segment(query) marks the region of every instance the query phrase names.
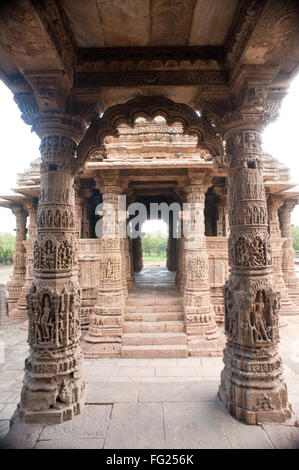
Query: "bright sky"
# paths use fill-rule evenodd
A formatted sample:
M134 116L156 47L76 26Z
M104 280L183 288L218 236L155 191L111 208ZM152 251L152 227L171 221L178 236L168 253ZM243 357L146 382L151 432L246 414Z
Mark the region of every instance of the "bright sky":
M39 157L39 139L21 119L21 114L8 88L0 80L0 121L2 164L0 174L0 196L12 193L11 189L16 187L17 173L21 173L30 166L31 162ZM298 137L299 128L298 123L299 95L299 74L293 81L290 87L289 92L282 104L280 115L276 122L268 126L263 135L264 150L275 158L289 167L292 181L299 184L299 160ZM0 207L0 232L7 232L14 233L15 219L10 210ZM292 223L299 226L299 205L294 210L292 216ZM145 230L150 231L160 229L159 224L154 222L151 224L147 223Z

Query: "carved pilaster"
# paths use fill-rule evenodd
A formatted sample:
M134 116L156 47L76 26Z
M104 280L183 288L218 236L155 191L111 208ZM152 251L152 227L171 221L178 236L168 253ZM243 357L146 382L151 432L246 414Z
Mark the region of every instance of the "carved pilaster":
M230 157L229 180L229 214L231 231L229 241L229 260L231 268L230 276L224 287L225 311L225 325L227 344L224 353L224 367L221 376L220 396L230 413L250 424L254 424L259 421L283 421L290 416L286 387L282 375L282 363L278 354L280 293L272 285L272 261L271 246L268 230L267 209L265 197L261 156L261 138L258 123L243 116L241 121L226 122L226 150Z
M295 267L295 252L293 246L291 231L291 214L294 207L297 203L297 200L287 199L279 210L279 217L281 228L281 235L284 240L283 246L282 265L282 269L285 282L287 288L291 291L295 291L299 288Z
M204 232L204 213L205 193L208 186L203 176L199 176L196 178L191 178L191 184L185 188L187 204L184 204L183 218L184 246L184 267L185 275L184 298L184 309L186 325L186 330L188 338L188 351L190 356L211 355L221 354L224 346L224 339L216 324L214 310L211 301L209 285L209 265L206 247L206 240Z
M17 307L20 312L22 311L24 316L28 315L27 314L27 301L26 296L33 279L33 264L34 266L33 254L34 242L36 238L37 232L37 204L33 202L25 204L25 207L29 215L29 225L28 229L29 239L22 242L25 249L26 263L26 267L25 280L19 299ZM27 327L27 320L26 325Z
M224 237L229 236L229 229L228 208L227 191L227 187L214 187L216 193L219 198L218 207L217 231L217 236L220 237Z
M166 262L166 266L168 270L173 272L177 270L177 248L178 238L174 238L173 229L173 215L171 212L170 216L169 225L169 233L167 243Z
M280 315L298 314L298 309L289 297L283 274L282 267L283 249L284 241L281 237L280 226L279 222L278 211L284 201L281 198L270 194L267 200L268 212L268 222L272 248L273 272L273 281L274 285L280 292L281 297L280 302ZM287 326L287 320L280 318L280 327Z
M25 250L23 243L26 239L27 228L26 230L27 213L22 206L13 206L12 211L16 217L16 239L15 252L13 258L13 272L12 277L7 284L8 294L9 292L8 303L8 308L9 316L14 317L22 317L26 316L26 312L22 309L19 308L18 303L25 280L26 271Z
M121 249L121 241L119 235L119 202L118 198L122 191L122 187L119 185L118 174L110 170L107 172L101 171L101 179L97 179L97 186L100 190L102 194L103 204L102 223L101 254L99 262L99 269L100 283L97 295L97 301L90 319L90 324L88 332L85 337L84 352L87 357L119 357L121 348L122 328L124 305L123 265L123 259Z
M80 333L80 291L78 283L77 262L77 247L75 220L74 181L77 143L82 136L82 126L77 119L69 116L55 114L51 117L42 117L33 126L41 138L41 178L37 217L37 235L34 245L34 277L27 295L27 306L29 317L28 333L30 348L30 354L25 363L25 374L20 403L18 407L20 416L27 422L56 423L69 419L80 412L85 396L85 386L81 371L81 353L79 345Z
M142 242L140 237L137 237L132 239L132 248L133 268L134 272L140 272L143 267L143 259Z

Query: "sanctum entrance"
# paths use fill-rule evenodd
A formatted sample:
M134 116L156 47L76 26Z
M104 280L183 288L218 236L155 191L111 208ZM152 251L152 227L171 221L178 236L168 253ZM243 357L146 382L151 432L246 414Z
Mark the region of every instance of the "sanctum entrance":
M117 136L105 135L102 146L105 153L105 160L100 159L98 150L94 147L88 158L91 163L81 180L81 184L93 177L100 195L102 204L96 207L95 231L99 239L94 246L98 246L100 255L98 284L95 288L92 304L83 307L84 328L88 328L82 346L85 357L178 357L208 355L221 355L224 347L224 336L216 322L216 309L219 324L223 323L223 307L221 287L227 276L227 260L225 244L223 248L218 293L215 285L213 293L214 307L209 283L210 267L206 238L206 234L216 237L217 231L218 211L224 233L225 213L218 210L219 197L213 185L213 160L206 143L202 148L198 145L198 136L186 134L179 116L174 116L169 123L158 108L150 115L137 113L130 125L124 122L117 126ZM169 273L165 282L172 286L172 295L164 290L166 286L162 286L161 295L165 299L160 299L154 289L143 298L139 283L145 286L147 277L152 284L154 277L149 270L143 271L142 226L147 219L152 220L161 218L168 227L167 253L166 266ZM114 225L114 232L106 238L97 229L98 223L104 228ZM218 186L225 187L225 177L215 176ZM87 250L88 240L80 240ZM163 279L162 272L157 273L158 278ZM117 237L124 230L125 235Z

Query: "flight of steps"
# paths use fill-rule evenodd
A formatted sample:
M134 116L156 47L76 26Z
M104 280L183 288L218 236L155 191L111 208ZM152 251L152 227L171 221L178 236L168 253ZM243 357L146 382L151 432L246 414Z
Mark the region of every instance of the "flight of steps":
M187 348L187 338L185 330L182 299L177 293L168 292L165 296L160 293L148 293L140 294L132 292L128 297L126 304L125 310L122 341L122 348L121 355L125 358L168 358L172 357L177 358L187 357L188 353Z

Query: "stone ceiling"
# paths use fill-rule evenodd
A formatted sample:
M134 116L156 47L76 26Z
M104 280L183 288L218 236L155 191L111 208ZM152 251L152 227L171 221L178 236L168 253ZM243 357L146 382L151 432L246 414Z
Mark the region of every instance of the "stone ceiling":
M51 104L51 90L60 86L61 92L77 103L97 103L96 113L101 112L116 104L125 102L140 95L161 95L203 111L210 118L225 108L227 113L239 91L236 79L244 68L250 68L251 83L258 83L265 78L265 82L270 83L275 93L282 88L286 89L298 71L299 57L299 3L291 0L17 0L2 0L0 4L0 77L15 94L34 92L40 108L51 111L50 106L59 107L59 103ZM99 114L91 114L91 121Z
M239 1L235 0L111 0L85 0L84 5L84 14L82 10L82 2L78 0L62 0L61 4L66 14L75 40L79 47L117 47L140 46L204 46L209 45L218 46L223 45L237 9Z

